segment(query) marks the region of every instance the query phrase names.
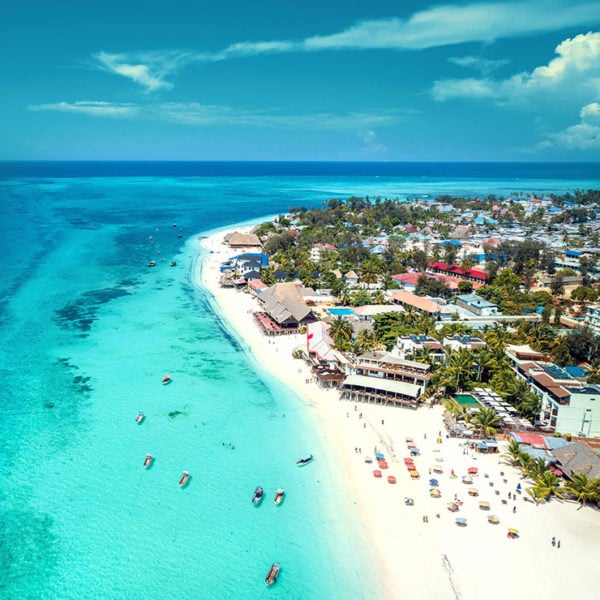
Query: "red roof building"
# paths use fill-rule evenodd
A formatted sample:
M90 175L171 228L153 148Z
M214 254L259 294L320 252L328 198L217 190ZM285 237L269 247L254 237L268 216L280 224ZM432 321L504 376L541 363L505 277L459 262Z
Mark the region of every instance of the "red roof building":
M428 268L434 272L457 277L464 280L484 283L488 281L489 279L488 275L484 272L480 270L474 269L465 270L460 267L455 265L451 265L438 261L434 261L428 264Z

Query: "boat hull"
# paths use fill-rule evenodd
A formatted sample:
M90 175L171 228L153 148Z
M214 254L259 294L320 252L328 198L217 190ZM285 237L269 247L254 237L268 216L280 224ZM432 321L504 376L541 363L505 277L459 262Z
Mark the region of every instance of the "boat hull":
M273 585L277 580L280 570L280 566L277 564L273 564L270 569L266 577L265 578L265 582L267 586Z

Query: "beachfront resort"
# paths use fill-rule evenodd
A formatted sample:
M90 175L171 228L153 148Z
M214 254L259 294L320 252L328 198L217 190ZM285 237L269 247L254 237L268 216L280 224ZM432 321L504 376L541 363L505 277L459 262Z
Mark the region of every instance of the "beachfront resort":
M357 199L331 201L320 210L297 210L269 222L210 236L202 245L210 250L201 277L236 330L245 338L257 360L298 392L324 421L353 486L390 584L390 598L419 590L423 598L558 597L557 589L589 595L598 557L600 477L600 343L595 325L599 289L597 195L591 193L577 207L568 197L495 199L403 203ZM577 582L541 584L529 575L537 569L561 570L566 549L578 563ZM398 563L419 570L426 563L436 576L415 588L398 570ZM503 579L509 573L520 589L505 582L491 590L483 572L492 564Z

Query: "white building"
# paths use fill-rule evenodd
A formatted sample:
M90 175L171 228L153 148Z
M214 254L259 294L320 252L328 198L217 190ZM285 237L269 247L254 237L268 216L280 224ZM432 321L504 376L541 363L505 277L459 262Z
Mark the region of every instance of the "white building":
M586 310L586 314L584 320L585 325L593 332L600 335L600 304L596 303L588 306Z

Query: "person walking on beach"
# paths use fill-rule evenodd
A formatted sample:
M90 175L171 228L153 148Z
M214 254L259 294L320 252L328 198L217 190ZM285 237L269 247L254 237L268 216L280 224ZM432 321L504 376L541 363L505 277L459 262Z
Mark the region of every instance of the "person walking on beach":
M555 547L556 545L556 538L554 537L552 537L551 542L552 546Z
M557 546L555 547L559 548L561 547L561 543L559 539L557 542Z

